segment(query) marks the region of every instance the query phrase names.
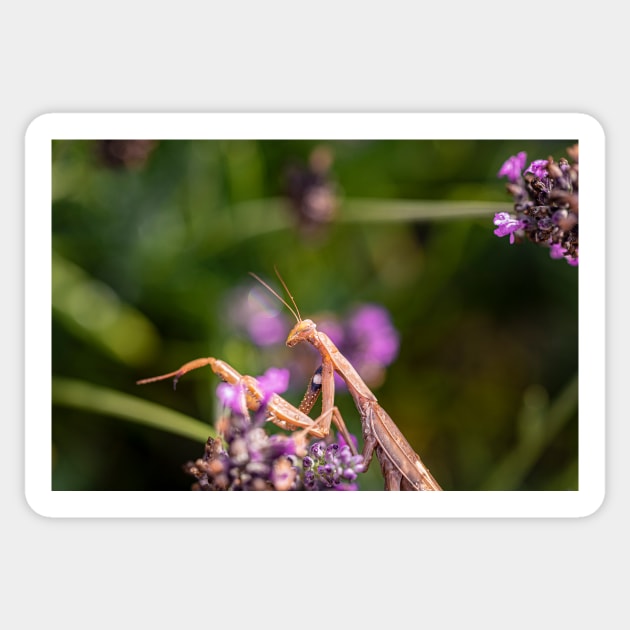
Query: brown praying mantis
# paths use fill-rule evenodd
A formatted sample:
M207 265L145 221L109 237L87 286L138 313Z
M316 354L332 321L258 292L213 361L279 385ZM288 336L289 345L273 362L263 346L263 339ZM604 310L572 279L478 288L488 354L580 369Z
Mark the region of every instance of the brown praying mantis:
M322 365L313 378L298 409L275 393L267 404L269 419L281 427L289 429L301 427L317 437L324 437L329 434L331 422L336 424L349 445L354 448L340 413L334 403L335 388L334 371L343 379L360 414L364 444L362 455L367 469L375 453L385 480L385 490L438 491L442 489L386 411L381 407L374 395L348 360L325 333L318 331L315 323L309 319L302 319L297 305L285 283L276 270L277 275L293 304L294 309L274 290L254 273L250 274L285 305L293 315L297 322L287 337L286 346L293 347L304 341L310 343L321 355ZM138 385L170 378L177 379L188 371L208 365L223 380L233 384L240 383L243 387L247 408L254 411L259 409L263 396L262 389L254 377L242 376L225 362L210 357L192 360L175 372L141 380ZM315 421L307 415L314 405L321 392L322 399L322 413Z

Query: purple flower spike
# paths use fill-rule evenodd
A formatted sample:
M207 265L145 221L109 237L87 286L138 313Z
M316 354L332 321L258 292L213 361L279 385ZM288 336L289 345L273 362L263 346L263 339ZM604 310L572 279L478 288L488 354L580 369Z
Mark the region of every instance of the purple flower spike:
M534 160L530 165L525 172L531 172L537 177L542 179L548 176L547 166L548 164L548 160Z
M494 234L499 237L510 235L510 244L513 244L515 239L514 233L525 226L524 221L515 219L507 212L499 212L501 213L496 213L493 222L498 228L494 230Z
M526 162L527 156L526 152L519 152L516 156L512 156L505 161L498 173L496 177L501 177L506 176L511 182L515 182L520 178L522 170Z
M578 145L566 148L570 159L562 158L556 162L553 157L533 160L524 172L520 175L526 156L524 152L508 159L501 168L498 176L506 176L512 181L506 184L506 190L514 199L513 213L501 212L494 215L495 235L501 237L510 235L509 243L514 244L517 231L519 240L528 240L539 246L550 248L549 254L552 259L563 259L572 266L578 266L579 228L579 194Z

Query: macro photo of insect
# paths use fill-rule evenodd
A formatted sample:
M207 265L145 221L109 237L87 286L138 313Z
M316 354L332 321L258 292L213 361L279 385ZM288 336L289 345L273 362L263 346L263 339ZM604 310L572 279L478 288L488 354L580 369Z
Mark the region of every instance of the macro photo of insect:
M576 139L552 140L55 140L52 145L52 490L280 491L578 491L578 379L579 153Z

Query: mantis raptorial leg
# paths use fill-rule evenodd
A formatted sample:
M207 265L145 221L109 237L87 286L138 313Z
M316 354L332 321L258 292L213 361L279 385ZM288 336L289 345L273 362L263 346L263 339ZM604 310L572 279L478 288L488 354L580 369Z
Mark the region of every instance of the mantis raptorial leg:
M331 405L324 409L318 418L314 419L307 415L318 396L322 381L314 376L299 408L292 405L278 394L273 393L266 403L267 419L282 428L289 430L301 428L307 433L317 437L323 438L329 435L331 423L334 422L354 454L356 450L337 406ZM193 360L185 364L176 371L161 375L140 380L136 384L145 384L172 378L175 386L182 376L188 372L203 367L208 366L224 381L234 385L240 385L244 394L245 404L248 410L256 412L261 408L264 397L264 390L254 377L242 375L226 362L212 357L206 357Z
M276 271L276 273L293 304L294 309L274 290L254 273L250 274L274 295L291 311L297 322L289 334L286 341L287 346L293 347L304 341L309 343L321 354L322 364L321 380L322 414L334 407L334 371L344 380L360 414L364 441L363 455L366 469L375 452L385 479L385 490L411 490L438 491L442 489L392 419L380 405L375 396L352 365L325 333L318 331L315 323L309 319L302 319L296 304L284 281Z

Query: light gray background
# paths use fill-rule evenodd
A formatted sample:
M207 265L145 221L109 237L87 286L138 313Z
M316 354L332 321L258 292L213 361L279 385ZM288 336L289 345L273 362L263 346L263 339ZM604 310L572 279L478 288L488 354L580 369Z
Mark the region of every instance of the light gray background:
M628 410L623 396L628 342L626 247L629 211L624 170L628 164L627 32L620 3L535 3L475 2L459 6L453 3L293 2L169 3L140 5L114 0L102 5L64 1L12 3L2 19L1 51L3 86L0 145L4 236L1 251L4 294L2 383L5 405L2 420L2 528L3 626L17 628L56 623L66 628L165 627L270 624L301 628L345 623L368 627L455 627L475 623L485 628L620 627L627 623L628 507ZM607 391L607 497L601 510L586 519L422 520L54 520L35 516L24 502L23 365L23 214L24 132L29 122L41 113L66 111L440 111L585 112L599 119L607 136ZM41 365L41 378L49 378L49 366Z

